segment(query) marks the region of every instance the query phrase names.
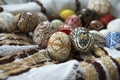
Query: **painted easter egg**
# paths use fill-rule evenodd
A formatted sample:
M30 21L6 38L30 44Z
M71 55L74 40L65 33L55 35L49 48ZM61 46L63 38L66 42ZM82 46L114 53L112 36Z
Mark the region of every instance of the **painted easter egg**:
M109 48L115 49L120 48L120 33L118 32L111 32L107 35L106 40L106 46Z
M85 53L86 53L93 49L94 39L91 33L89 33L89 32L86 28L80 27L78 28L77 28L71 31L73 32L70 33L70 37L72 41L73 47L75 49L80 52Z
M19 15L18 20L18 21L17 25L20 31L25 32L29 32L34 30L34 29L39 23L38 17L34 14L29 12L25 12L27 13L21 13L17 15Z
M54 32L55 31L54 27L49 23L51 22L46 21L44 22L43 22L36 27L33 34L33 41L37 44L38 44L40 48L46 48L47 46L48 41L50 37Z
M101 15L106 14L110 12L112 8L112 6L109 0L93 0L90 4L89 2L88 9L90 9L96 12Z
M57 32L53 34L50 38L48 42L47 51L48 49L49 55L50 57L55 60L62 61L66 60L69 56L70 55L71 47L71 43L70 39L68 35L62 32Z
M59 31L66 33L68 35L69 35L72 29L70 25L64 24L60 26Z
M71 15L73 16L69 16L65 21L65 24L69 25L69 27L70 25L72 29L74 29L78 27L82 26L82 22L80 18L78 16L74 15Z

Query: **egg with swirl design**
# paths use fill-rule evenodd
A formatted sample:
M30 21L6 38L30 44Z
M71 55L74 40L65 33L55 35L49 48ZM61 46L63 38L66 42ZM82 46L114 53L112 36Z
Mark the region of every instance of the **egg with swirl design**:
M72 41L73 46L75 49L76 50L83 53L86 53L93 49L94 39L92 35L90 34L92 33L89 33L88 29L82 27L78 27L80 28L77 28L73 30L72 31L70 35L70 37Z

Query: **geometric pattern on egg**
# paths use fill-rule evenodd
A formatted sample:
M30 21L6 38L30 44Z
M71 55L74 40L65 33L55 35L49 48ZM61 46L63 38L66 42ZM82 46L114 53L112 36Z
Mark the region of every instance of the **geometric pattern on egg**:
M70 54L71 48L71 43L68 35L62 32L57 32L53 34L50 38L48 42L48 46L47 49L50 57L55 60L62 61L66 60L68 58Z
M36 14L28 12L26 13L21 13L20 12L18 21L17 25L20 31L25 32L29 32L34 30L34 29L38 24L39 23L38 16L36 16Z

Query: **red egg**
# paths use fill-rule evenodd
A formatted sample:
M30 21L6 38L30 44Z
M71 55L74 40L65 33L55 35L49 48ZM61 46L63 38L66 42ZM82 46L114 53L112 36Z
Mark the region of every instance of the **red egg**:
M69 25L69 27L70 25L72 29L74 29L78 27L82 26L82 22L80 18L78 16L74 15L73 15L69 17L68 17L65 22L65 24Z
M61 25L59 31L65 32L68 36L70 34L71 30L75 30L74 29L79 27L82 26L82 22L78 16L74 15L73 15L69 17L68 17L65 22L65 24Z
M71 32L71 30L64 29L59 31L66 33L68 36Z
M59 31L66 33L68 36L70 34L71 30L71 26L64 24L62 26L61 24Z
M100 23L101 21L106 27L108 23L116 18L116 17L110 14L108 14L101 16L99 19Z

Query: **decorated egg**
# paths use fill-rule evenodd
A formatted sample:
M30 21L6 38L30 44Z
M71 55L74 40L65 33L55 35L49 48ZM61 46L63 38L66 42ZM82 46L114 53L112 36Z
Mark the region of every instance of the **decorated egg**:
M59 31L66 33L68 36L70 34L71 30L72 30L70 25L64 24L60 26Z
M56 29L56 32L63 23L62 21L58 19L55 19L51 21L51 25Z
M93 22L92 20L89 26L89 29L94 30L100 30L104 28L105 28L103 24L101 22L97 20L93 20Z
M57 32L53 34L50 38L48 42L48 44L47 49L50 57L55 60L59 61L63 61L67 59L69 57L71 49L71 40L70 42L69 36L62 32Z
M101 15L106 14L110 12L112 8L112 6L109 0L93 0L88 6L89 9L94 11Z
M72 15L75 15L75 12L74 11L69 9L64 9L66 10L61 11L59 15L61 18L65 20L67 18Z
M48 41L50 37L54 32L55 29L54 28L50 23L51 22L46 21L44 22L43 22L36 27L33 34L33 41L37 44L38 44L40 48L46 48L47 46Z
M78 27L80 28L77 28L71 31L73 32L70 33L70 37L72 41L73 47L75 49L80 52L85 53L86 53L93 49L94 40L93 36L89 33L88 29L82 27Z
M87 29L91 21L97 19L98 17L98 16L95 12L88 9L82 9L80 12L79 16L82 21L82 26L86 27Z
M99 21L103 23L105 25L103 26L107 26L108 23L116 18L116 17L110 14L108 14L101 16L99 19Z
M70 25L72 29L74 29L78 27L82 26L82 22L80 18L76 15L71 15L73 16L69 16L65 21L65 24L69 25L69 27Z
M3 32L13 32L16 28L16 24L17 20L16 19L12 14L5 12L1 12L0 15L0 31Z
M38 16L35 15L35 14L28 12L24 13L21 13L17 15L18 17L18 21L17 25L20 31L24 32L28 32L33 31L35 27L39 24L39 21Z
M106 40L106 45L108 48L112 48L115 49L120 48L120 33L118 32L111 32L107 35Z

